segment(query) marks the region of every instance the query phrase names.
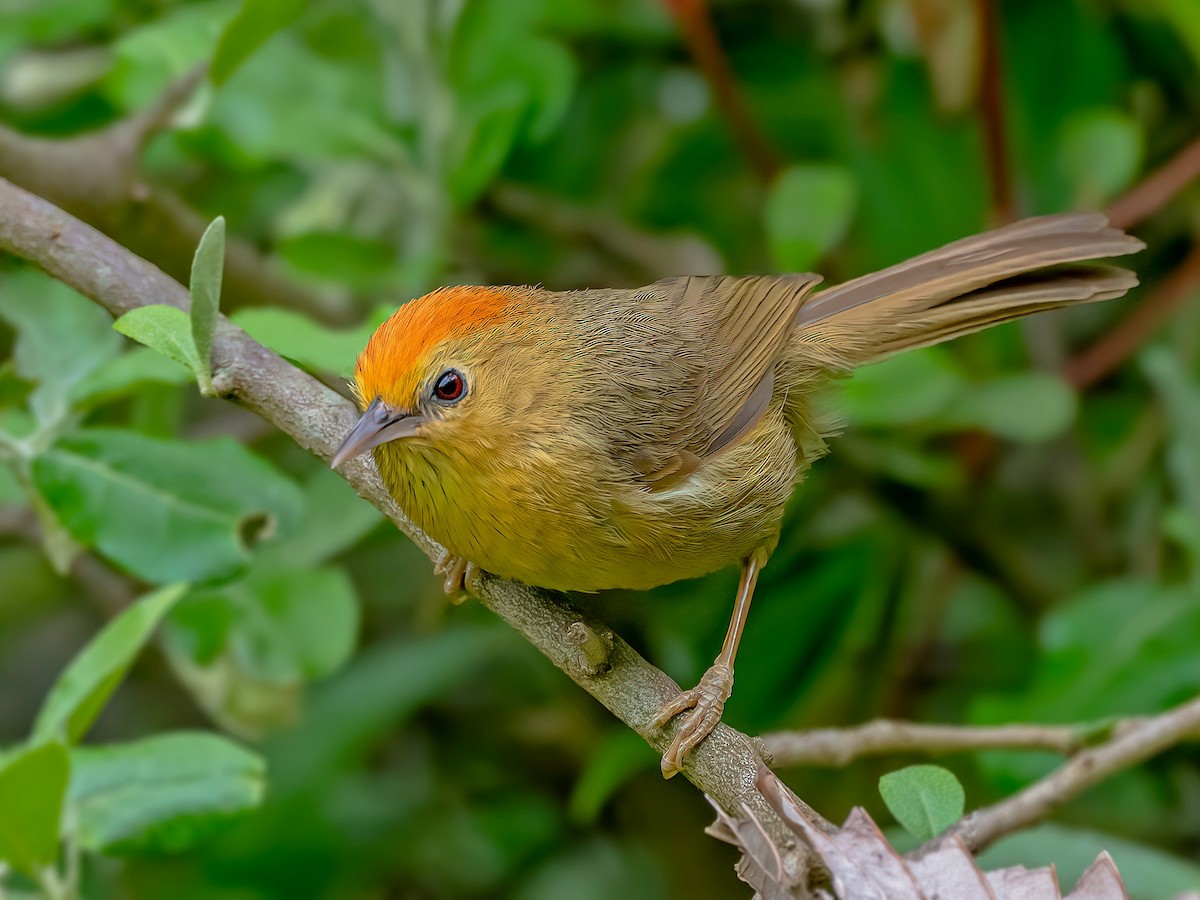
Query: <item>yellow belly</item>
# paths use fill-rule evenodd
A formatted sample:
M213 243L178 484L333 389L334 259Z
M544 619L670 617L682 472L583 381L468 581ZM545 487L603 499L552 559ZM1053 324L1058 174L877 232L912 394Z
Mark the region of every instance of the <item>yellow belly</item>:
M738 443L705 463L682 484L654 493L629 478L618 478L585 452L565 446L541 453L463 452L434 454L396 442L376 449L376 458L386 482L408 515L432 537L453 553L496 575L557 590L589 592L613 588L642 589L706 574L736 563L755 552L774 549L783 512L804 461L797 459L796 445L781 408L776 406ZM501 465L498 459L520 459L515 465Z

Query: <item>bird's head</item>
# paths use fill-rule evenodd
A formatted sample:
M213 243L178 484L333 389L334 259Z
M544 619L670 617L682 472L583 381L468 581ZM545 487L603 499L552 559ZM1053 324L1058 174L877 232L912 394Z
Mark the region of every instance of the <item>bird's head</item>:
M334 467L373 448L393 442L408 446L451 445L503 429L504 409L511 410L513 373L507 357L521 341L522 323L532 296L531 290L520 288L458 287L439 290L405 304L378 328L357 361L353 387L364 413L332 459Z

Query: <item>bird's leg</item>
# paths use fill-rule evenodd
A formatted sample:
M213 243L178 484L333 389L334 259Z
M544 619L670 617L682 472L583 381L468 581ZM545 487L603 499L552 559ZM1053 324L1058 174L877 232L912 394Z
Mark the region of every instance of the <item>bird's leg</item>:
M448 550L443 550L434 568L434 573L445 576L443 587L449 601L457 606L466 600L468 595L467 586L471 576L474 565L463 558L452 555Z
M743 560L741 578L733 612L721 652L694 688L681 692L679 696L664 707L655 722L655 727L661 727L684 710L691 709L662 758L661 767L664 778L670 778L679 771L682 758L703 740L720 723L725 703L732 691L734 661L760 568L765 560L756 554Z

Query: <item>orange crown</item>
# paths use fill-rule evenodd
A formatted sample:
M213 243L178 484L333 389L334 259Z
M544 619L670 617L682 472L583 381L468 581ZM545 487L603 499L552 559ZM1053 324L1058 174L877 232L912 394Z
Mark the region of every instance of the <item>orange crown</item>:
M427 361L432 352L447 339L463 336L502 324L512 318L515 301L528 296L528 290L507 287L461 286L435 290L402 306L376 329L358 360L355 373L355 389L363 406L379 396L391 405L401 406L411 403L419 388Z

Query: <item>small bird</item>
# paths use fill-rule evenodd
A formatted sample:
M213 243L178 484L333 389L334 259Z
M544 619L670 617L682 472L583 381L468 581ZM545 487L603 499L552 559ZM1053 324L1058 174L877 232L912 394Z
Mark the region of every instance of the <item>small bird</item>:
M1073 213L1029 218L819 292L819 275L676 277L636 289L552 291L534 287L446 287L405 304L378 328L357 361L353 387L364 413L332 460L333 467L370 449L387 488L410 518L447 550L438 566L449 594L464 589L470 566L535 586L575 592L649 588L740 564L741 579L721 653L697 684L664 707L657 726L686 713L661 762L665 777L717 725L732 689L734 660L758 575L777 543L784 509L794 487L823 449L830 429L813 408L817 391L855 367L907 349L927 346L1038 311L1119 297L1138 283L1133 272L1088 261L1134 253L1145 245L1115 229L1099 214Z

